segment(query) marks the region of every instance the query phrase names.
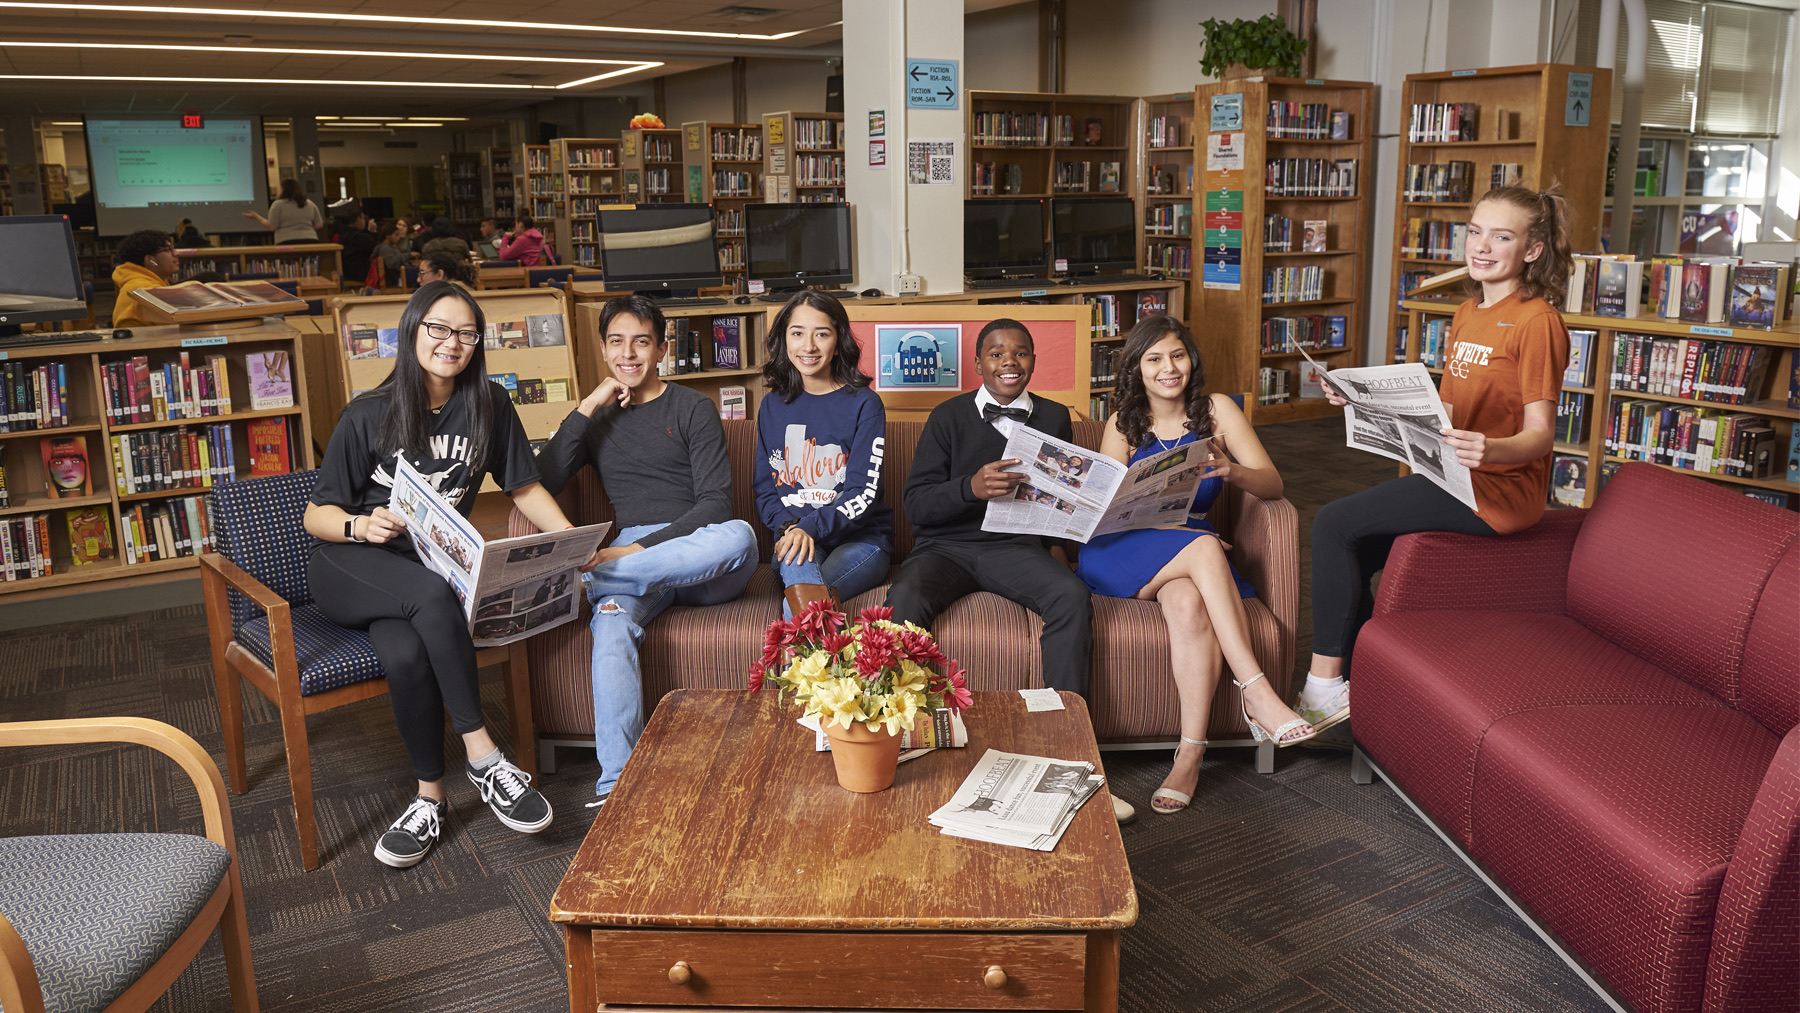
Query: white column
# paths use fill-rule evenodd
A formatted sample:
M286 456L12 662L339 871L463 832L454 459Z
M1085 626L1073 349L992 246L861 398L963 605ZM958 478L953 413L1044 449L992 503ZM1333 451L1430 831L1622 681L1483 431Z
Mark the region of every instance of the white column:
M918 275L925 294L962 291L963 283L963 203L969 158L964 133L965 95L957 94L955 109L907 110L904 77L907 58L954 61L966 71L963 60L963 4L958 0L843 0L846 149L846 193L854 211L857 287L896 292L903 274ZM907 139L955 141L954 178L949 185L907 185L906 178ZM886 168L869 167L870 112L884 112L887 155ZM966 73L958 75L959 93Z

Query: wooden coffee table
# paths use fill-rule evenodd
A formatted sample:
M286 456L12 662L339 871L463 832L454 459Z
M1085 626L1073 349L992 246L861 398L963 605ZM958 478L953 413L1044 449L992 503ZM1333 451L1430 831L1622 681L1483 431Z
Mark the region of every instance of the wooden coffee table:
M619 1007L793 1009L1116 1009L1119 932L1137 921L1137 899L1108 793L1103 789L1079 811L1054 852L1039 852L943 836L926 818L949 798L986 748L1101 763L1084 702L1064 692L1065 711L1028 713L1017 693L979 692L965 716L971 740L966 749L942 749L902 764L892 789L862 796L837 787L829 753L814 753L812 735L777 709L773 688L763 692L683 690L665 696L550 903L550 919L564 926L571 1008L576 1013Z

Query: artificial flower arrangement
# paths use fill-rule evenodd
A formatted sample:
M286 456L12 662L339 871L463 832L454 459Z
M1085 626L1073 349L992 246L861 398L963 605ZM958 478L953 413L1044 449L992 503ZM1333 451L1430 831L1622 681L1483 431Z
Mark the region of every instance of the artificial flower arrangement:
M629 129L664 129L665 125L663 120L657 115L653 113L642 113L633 117L628 124Z
M912 727L919 712L944 707L959 712L973 701L960 664L942 654L929 632L915 625L891 622L891 607L867 607L847 629L845 614L834 610L829 601L813 601L790 620L773 621L765 631L763 655L750 669L749 688L757 693L765 682L773 682L783 698L790 693L805 704L805 715L817 719L828 732L834 725L847 731L860 722L871 732L893 735Z

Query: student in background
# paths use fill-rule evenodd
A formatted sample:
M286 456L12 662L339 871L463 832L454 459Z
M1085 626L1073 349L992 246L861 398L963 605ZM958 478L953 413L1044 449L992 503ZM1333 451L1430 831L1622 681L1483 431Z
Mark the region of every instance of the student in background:
M456 234L450 220L444 216L437 216L432 223L431 230L425 235L423 244L420 248L421 256L428 256L437 252L445 252L464 260L469 259L470 247L466 241Z
M1204 366L1189 331L1180 322L1161 314L1141 319L1125 340L1115 395L1116 410L1105 429L1100 452L1125 464L1187 444L1208 462L1183 525L1126 531L1094 537L1081 551L1077 571L1093 593L1158 601L1169 633L1171 669L1180 699L1180 739L1172 770L1151 799L1151 808L1166 815L1187 808L1199 777L1212 699L1225 661L1230 661L1246 721L1255 739L1286 747L1311 736L1311 729L1272 690L1252 649L1241 599L1257 592L1235 572L1206 514L1229 482L1265 499L1280 498L1284 484L1243 413L1231 397L1205 391ZM1207 441L1224 444L1213 452Z
M773 562L785 588L784 615L796 614L811 600L847 600L878 585L885 579L893 549L892 509L883 501L881 475L886 426L885 408L858 367L859 351L842 304L828 294L808 289L793 296L779 311L768 329L763 374L768 390L757 411L758 450L754 480L758 516L776 536Z
M540 262L544 243L543 235L535 226L533 221L528 215L518 215L497 252L500 260L515 260L525 267L537 266Z
M197 229L190 219L183 218L178 225L174 239L173 244L176 249L201 248L208 247L212 245Z
M1466 252L1471 296L1453 316L1448 359L1439 391L1452 425L1441 431L1444 443L1472 473L1477 508L1472 510L1421 475L1408 475L1325 505L1316 515L1312 542L1313 656L1297 710L1317 727L1331 726L1349 717L1348 667L1358 630L1373 612L1369 580L1384 564L1396 536L1412 532L1445 531L1484 536L1515 533L1540 520L1547 502L1557 402L1571 344L1560 311L1572 266L1568 208L1558 184L1544 191L1513 185L1487 190L1470 211ZM1333 393L1327 393L1333 405L1346 403Z
M350 217L340 221L337 240L342 247L341 254L344 290L354 293L361 290L364 286L379 238L367 229L368 216L358 207L352 212Z
M242 212L243 217L254 220L274 233L273 242L277 244L318 242L319 238L318 230L324 225L324 219L318 205L306 197L297 178L282 179L280 194L271 204L267 216L251 211Z
M400 247L404 237L404 226L402 221L397 221L392 225L388 226L382 240L375 248L374 255L382 265L384 278L383 282L384 286L394 286L399 285L404 268L410 261L409 255Z
M168 233L152 229L133 233L120 242L116 251L117 265L111 275L117 294L112 314L112 327L143 326L154 322L145 315L145 306L129 296L132 290L164 286L179 270L179 262Z
M440 280L453 281L472 288L476 282L475 269L467 259L460 259L449 253L439 252L424 257L419 266L419 282L421 286L431 281Z
M475 245L476 252L481 260L500 260L498 252L500 245L504 237L500 234L496 220L492 218L483 218L478 225L479 237Z

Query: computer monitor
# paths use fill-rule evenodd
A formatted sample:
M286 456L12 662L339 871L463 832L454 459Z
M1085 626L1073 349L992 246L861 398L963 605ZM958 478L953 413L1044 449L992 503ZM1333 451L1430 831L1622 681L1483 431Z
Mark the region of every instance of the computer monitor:
M1134 198L1123 197L1052 198L1050 202L1052 261L1066 261L1066 272L1071 275L1089 274L1110 270L1133 270L1137 263L1135 228L1137 223Z
M973 278L1040 277L1046 273L1048 262L1045 240L1045 201L1041 199L984 199L965 199L964 226L965 276Z
M639 204L627 209L601 209L596 213L600 264L609 289L667 295L677 290L721 285L723 281L714 231L713 210L711 204Z
M392 197L363 197L361 201L361 206L364 212L371 218L381 220L389 220L395 217L394 203Z
M26 216L0 216L0 334L16 334L20 324L84 319L88 313L72 227L67 217L59 215L34 215Z
M746 279L763 282L771 292L849 283L854 279L849 204L841 202L810 203L749 203L743 206L745 241Z

